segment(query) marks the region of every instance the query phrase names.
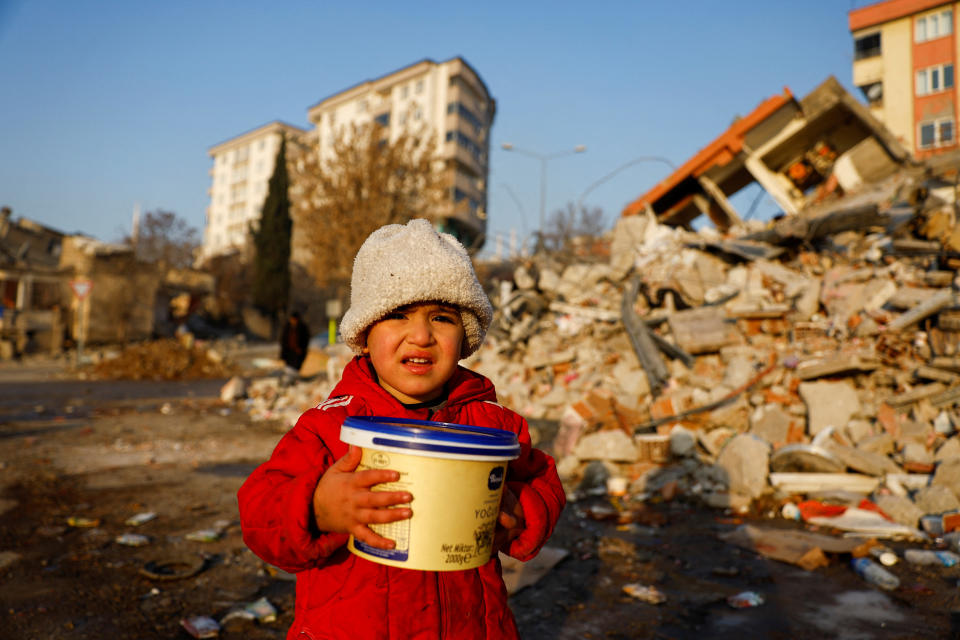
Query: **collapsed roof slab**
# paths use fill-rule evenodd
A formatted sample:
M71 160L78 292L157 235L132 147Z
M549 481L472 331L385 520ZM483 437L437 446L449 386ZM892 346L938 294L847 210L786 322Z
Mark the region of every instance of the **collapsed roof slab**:
M626 207L621 215L632 215L651 209L661 222L679 226L686 225L705 212L719 228L726 229L740 218L728 199L731 195L753 182L759 183L787 214L795 214L803 208L807 199L806 191L823 181L837 158L868 138L873 138L894 162L903 163L908 157L907 152L886 128L861 105L831 76L802 100L796 101L789 89L764 101L750 114L737 120L730 128L692 157L666 179Z

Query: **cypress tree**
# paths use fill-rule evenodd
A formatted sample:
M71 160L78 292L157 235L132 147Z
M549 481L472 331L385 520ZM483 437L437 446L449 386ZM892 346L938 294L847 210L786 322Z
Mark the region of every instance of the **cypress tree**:
M253 304L261 311L275 318L287 308L290 286L290 267L292 220L290 214L289 181L286 163L286 147L285 136L281 133L281 144L276 157L274 169L268 184L268 192L264 203L258 228L251 228L255 250L252 295Z

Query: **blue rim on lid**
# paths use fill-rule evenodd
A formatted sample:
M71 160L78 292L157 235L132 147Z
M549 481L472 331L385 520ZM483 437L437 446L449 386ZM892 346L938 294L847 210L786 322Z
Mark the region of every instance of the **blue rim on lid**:
M513 432L498 429L424 420L371 416L349 416L343 423L344 427L369 433L372 444L414 450L455 454L465 454L496 457L516 457L521 452L517 437Z

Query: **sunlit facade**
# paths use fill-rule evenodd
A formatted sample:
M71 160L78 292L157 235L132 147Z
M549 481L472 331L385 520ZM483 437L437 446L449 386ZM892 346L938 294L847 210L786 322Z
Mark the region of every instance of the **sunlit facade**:
M275 121L216 145L208 151L214 163L210 170L211 182L202 249L202 259L243 248L249 241L249 229L259 221L281 139L281 133L289 137L306 135L307 131L286 123Z
M487 222L487 184L489 172L489 136L495 113L495 102L478 73L462 58L456 57L441 63L425 60L372 80L368 80L326 98L308 109L308 116L315 129L323 153L331 153L336 136L352 124L379 123L389 130L391 137L396 137L405 127L415 131L423 127L433 136L447 179L449 198L445 208L434 213L434 222L439 228L456 236L469 248L478 249L484 244Z
M955 74L960 48L956 35L958 3L939 0L885 0L849 12L849 26L854 43L853 82L862 92L872 111L918 159L957 149L957 112L958 98Z

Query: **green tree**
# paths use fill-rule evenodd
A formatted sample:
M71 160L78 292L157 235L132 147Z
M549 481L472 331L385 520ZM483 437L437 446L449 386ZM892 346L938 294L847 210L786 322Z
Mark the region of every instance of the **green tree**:
M250 225L255 253L253 262L252 303L258 310L276 317L287 309L290 287L290 267L292 220L290 215L289 182L286 160L286 139L282 136L273 171L268 183L268 191L263 207L259 225Z

